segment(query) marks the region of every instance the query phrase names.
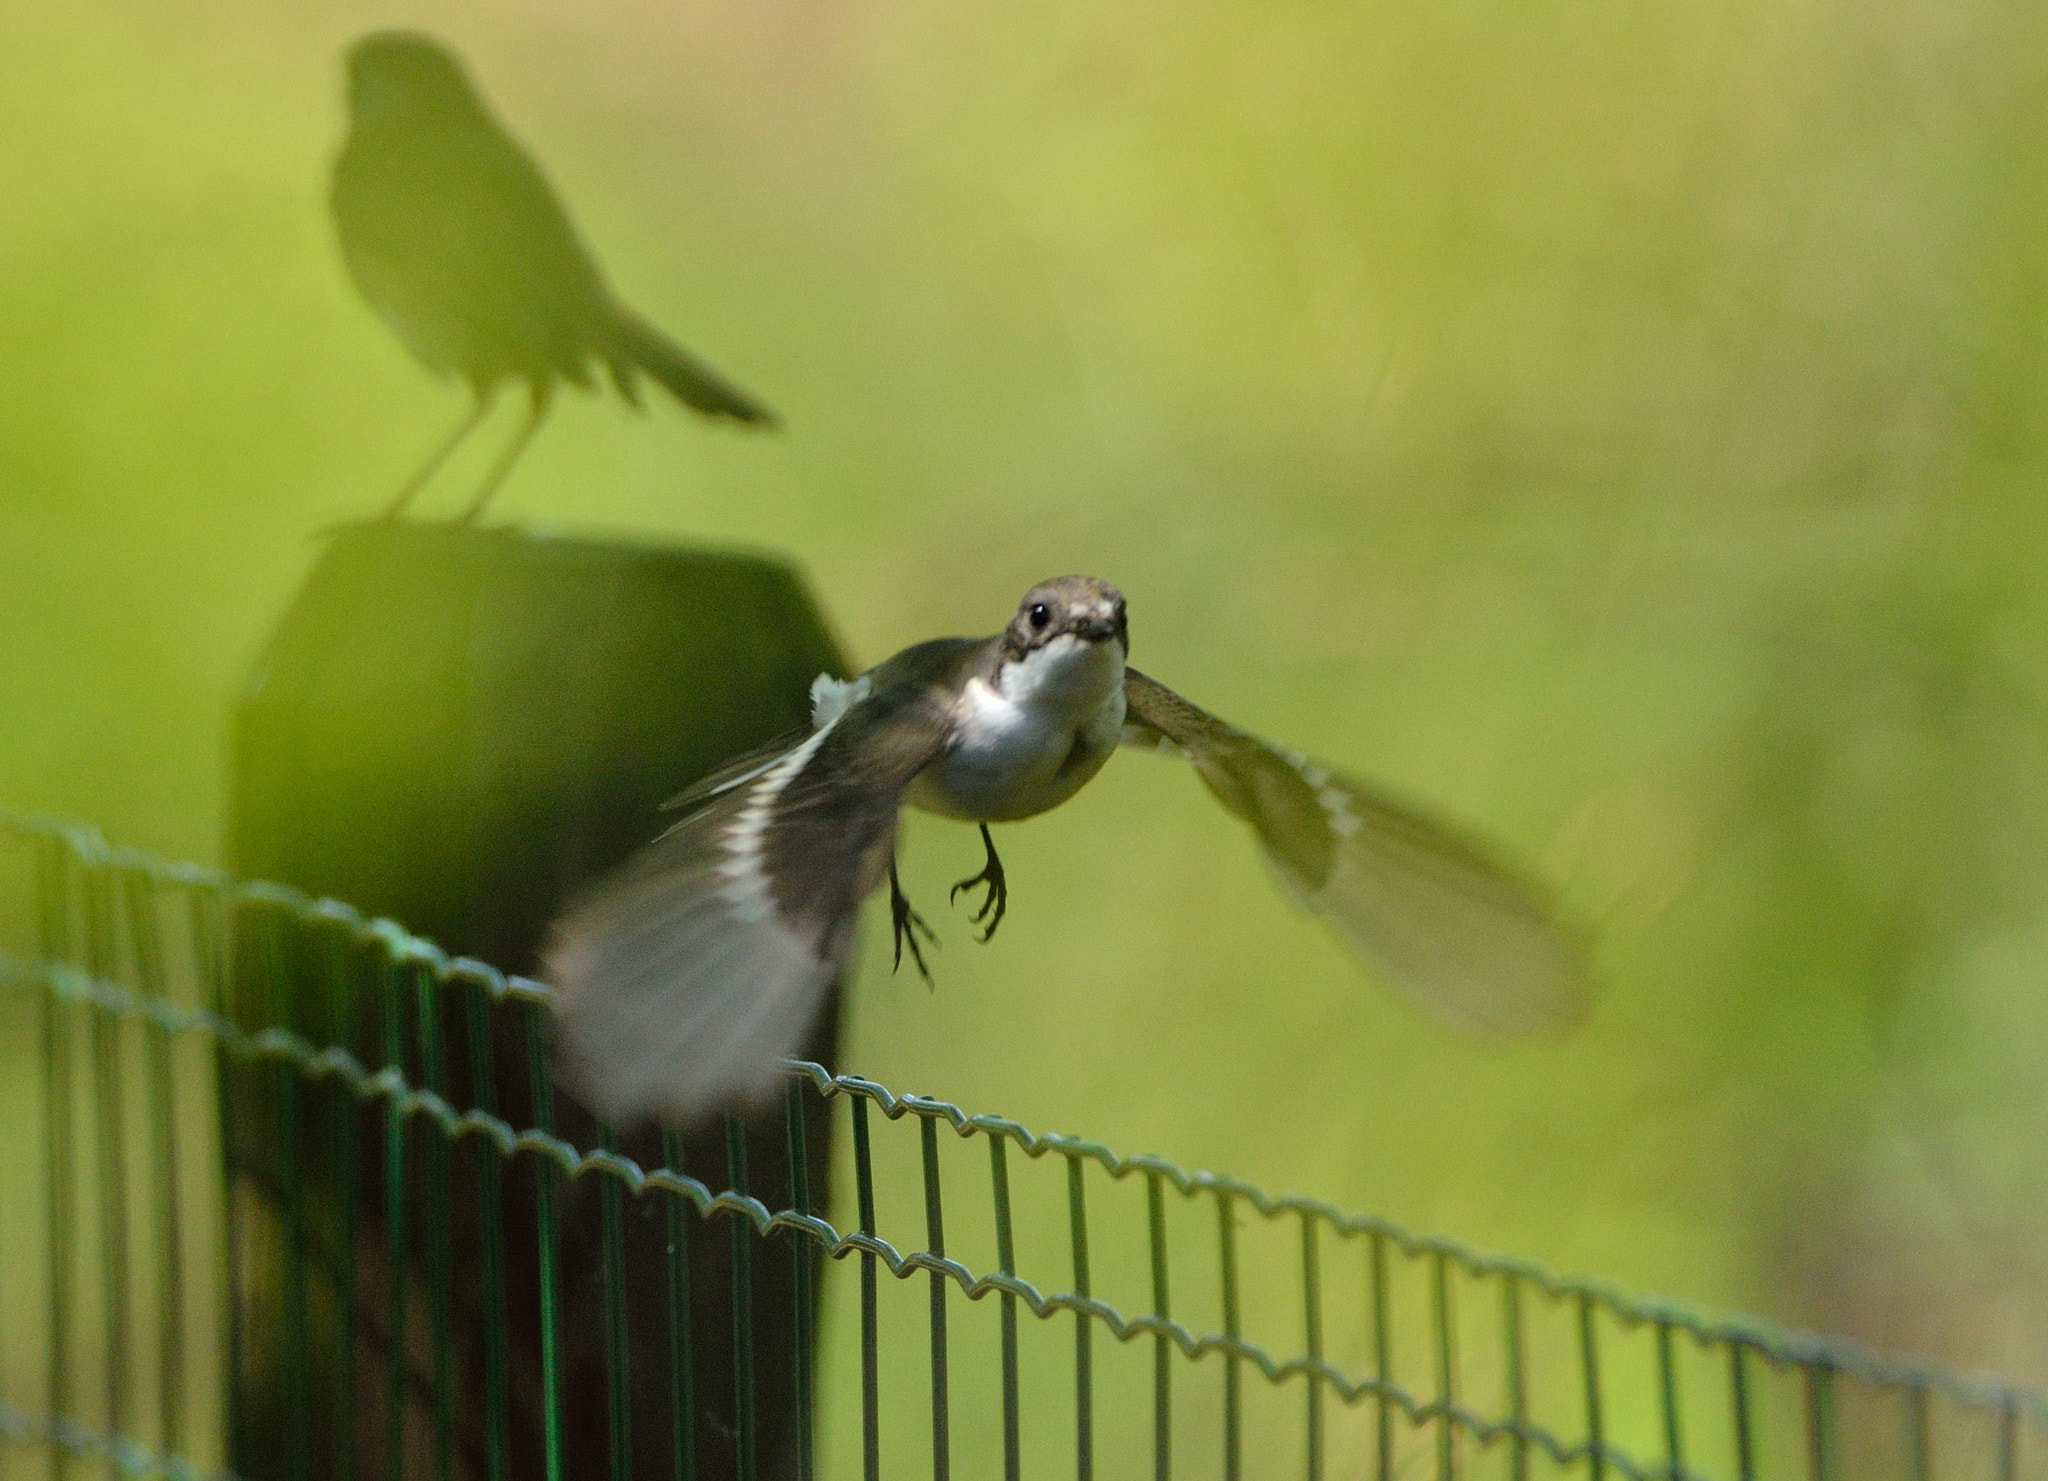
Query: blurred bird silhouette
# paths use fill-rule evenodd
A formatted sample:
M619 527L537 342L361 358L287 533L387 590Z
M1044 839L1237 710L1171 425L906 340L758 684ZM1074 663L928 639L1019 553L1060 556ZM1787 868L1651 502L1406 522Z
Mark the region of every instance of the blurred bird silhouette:
M505 381L525 381L532 400L527 420L490 470L461 518L474 521L523 452L548 411L558 380L594 390L596 367L605 368L622 397L638 408L641 372L703 415L772 428L774 415L617 300L539 168L497 121L454 57L432 38L409 32L379 32L360 39L347 54L350 131L335 164L331 205L346 265L359 291L418 360L437 375L463 377L473 391L473 406L396 496L386 515L395 519L489 410Z

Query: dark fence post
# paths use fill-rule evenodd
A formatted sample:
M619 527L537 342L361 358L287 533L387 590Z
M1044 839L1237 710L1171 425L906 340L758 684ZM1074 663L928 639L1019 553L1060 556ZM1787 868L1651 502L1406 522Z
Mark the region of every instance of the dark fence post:
M731 756L807 727L811 679L848 669L798 574L774 559L659 544L560 538L456 525L375 522L334 532L260 657L237 705L227 861L235 872L338 898L509 973L533 974L545 929L572 894L622 861L667 825L659 804ZM351 1302L342 1324L371 1355L350 1363L330 1348L312 1356L307 1395L271 1393L283 1354L258 1349L277 1335L252 1329L235 1365L236 1471L257 1481L283 1474L292 1454L351 1455L334 1473L369 1478L409 1467L390 1447L422 1448L440 1475L545 1474L543 1407L504 1398L542 1392L542 1257L558 1283L559 1431L572 1454L604 1456L609 1437L630 1438L632 1475L669 1474L677 1435L691 1436L696 1481L732 1476L739 1457L724 1422L734 1411L728 1241L692 1243L687 1300L671 1304L669 1199L633 1198L604 1218L603 1178L543 1181L534 1165L484 1172L488 1154L426 1146L439 1132L416 1120L401 1135L426 1154L402 1157L405 1245L388 1250L368 1222L383 1214L385 1159L343 1154L384 1136L375 1111L351 1137L316 1138L291 1155L276 1099L232 1072L223 1076L235 1237L245 1246L320 1219L329 1247L350 1253L311 1272L321 1308ZM311 1035L331 1032L374 1066L387 1038L412 1084L427 1076L460 1112L486 1104L515 1125L536 1124L521 1015L500 1004L469 1003L422 971L418 990L437 1000L389 1025L378 1002L278 1004ZM818 1261L808 1241L758 1241L751 1285L759 1475L794 1474L801 1361L794 1261ZM793 1182L780 1106L749 1122L751 1192L775 1208ZM684 1172L725 1187L724 1129L670 1139ZM556 1099L555 1131L587 1151L603 1133L580 1105ZM700 1370L679 1383L669 1365L671 1318L685 1312ZM800 1185L825 1207L829 1138L810 1135ZM839 1011L836 992L802 1054L834 1065ZM387 1326L409 1280L427 1292L416 1335ZM623 1259L624 1312L603 1300L607 1241ZM670 1161L650 1129L617 1144L645 1167ZM312 1415L310 1432L285 1433L293 1411ZM697 1414L675 1414L676 1394L689 1394ZM537 1221L552 1201L549 1240ZM474 1034L451 1053L447 1034Z

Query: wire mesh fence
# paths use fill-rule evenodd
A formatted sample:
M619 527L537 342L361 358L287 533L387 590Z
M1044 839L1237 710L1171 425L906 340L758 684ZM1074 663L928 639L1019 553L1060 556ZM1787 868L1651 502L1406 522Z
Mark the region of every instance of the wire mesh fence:
M792 1062L779 1147L728 1124L723 1166L686 1168L676 1136L560 1135L548 1073L547 992L337 904L115 849L75 825L13 822L0 872L0 958L10 1147L0 1228L0 1461L9 1473L353 1478L965 1476L1343 1477L2014 1478L2048 1474L2048 1407L2030 1390L1614 1292L1303 1198L1284 1196ZM825 1143L851 1172L849 1209L820 1207L810 1183ZM794 1361L760 1361L763 1313L792 1327ZM707 1303L723 1340L702 1342Z

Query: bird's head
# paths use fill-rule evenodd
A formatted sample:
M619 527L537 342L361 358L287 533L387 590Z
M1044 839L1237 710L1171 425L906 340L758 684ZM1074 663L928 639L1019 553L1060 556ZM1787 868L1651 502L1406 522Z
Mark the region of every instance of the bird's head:
M1004 634L1005 655L1019 659L1062 638L1071 638L1086 646L1113 639L1128 653L1126 606L1124 596L1108 582L1089 576L1064 576L1040 583L1026 593Z
M381 31L363 37L350 48L346 61L351 116L357 121L438 111L472 110L480 106L474 89L454 55L438 41L419 32Z

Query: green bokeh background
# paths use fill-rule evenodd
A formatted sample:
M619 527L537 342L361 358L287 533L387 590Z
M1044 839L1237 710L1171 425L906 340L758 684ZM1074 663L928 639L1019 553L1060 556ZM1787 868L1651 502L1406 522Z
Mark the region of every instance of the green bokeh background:
M991 631L1034 579L1083 569L1124 587L1139 664L1229 718L1438 803L1541 859L1604 931L1600 1008L1571 1043L1486 1051L1458 1042L1377 991L1271 890L1241 830L1171 764L1127 756L1070 806L1005 835L1014 910L986 950L937 905L980 856L970 829L914 819L905 882L948 938L934 995L871 958L853 1001L848 1066L889 1083L1366 1209L1637 1287L2048 1379L2048 519L2041 507L2048 383L2048 20L2012 4L1823 0L1804 5L989 3L264 6L225 4L0 8L0 804L73 813L161 854L218 857L229 698L330 524L378 508L463 401L419 370L349 289L324 211L344 45L372 25L413 24L449 39L554 180L622 295L778 409L787 434L760 438L571 395L499 497L500 518L780 547L801 562L862 661L935 633ZM428 507L449 511L512 420L511 405Z

